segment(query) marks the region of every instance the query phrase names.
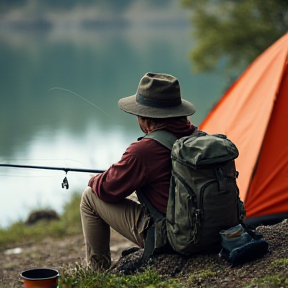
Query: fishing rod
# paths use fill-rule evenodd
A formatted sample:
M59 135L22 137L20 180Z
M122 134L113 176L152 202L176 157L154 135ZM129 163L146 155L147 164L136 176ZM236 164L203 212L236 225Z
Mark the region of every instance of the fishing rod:
M56 170L65 171L66 175L69 171L75 172L94 173L102 173L106 170L88 169L77 168L61 167L43 166L24 165L12 164L0 164L0 167L20 168L27 169L37 169L52 170ZM62 183L62 188L66 188L67 189L69 188L69 184L67 178L68 177L65 177Z
M74 172L78 172L95 173L103 173L105 170L86 169L78 168L60 167L42 166L21 165L13 164L0 164L0 167L9 167L20 168L33 169L37 169L54 170L58 170L65 171L66 173L70 171Z
M102 173L106 170L88 169L75 168L61 167L40 166L25 165L11 164L1 164L0 162L0 167L11 167L15 168L34 169L57 170L65 171L66 175L69 171L75 172L94 173ZM93 103L82 96L70 90L64 88L58 87L53 87L48 90L48 94L55 90L58 90L70 93L80 98L96 108L102 112L107 116L110 117L107 113L98 106ZM65 177L62 183L62 188L64 188L68 189L69 187L67 177Z

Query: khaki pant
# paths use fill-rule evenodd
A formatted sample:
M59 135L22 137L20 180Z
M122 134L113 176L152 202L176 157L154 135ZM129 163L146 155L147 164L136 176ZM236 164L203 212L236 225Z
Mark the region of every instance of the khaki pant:
M87 187L84 191L81 198L80 211L83 231L86 247L86 259L89 266L93 260L98 261L98 259L105 259L109 262L109 266L111 262L110 249L110 227L140 247L144 248L144 232L149 223L149 217L139 203L129 199L125 199L119 202L111 203L107 203L99 199L97 195L93 192L91 188Z

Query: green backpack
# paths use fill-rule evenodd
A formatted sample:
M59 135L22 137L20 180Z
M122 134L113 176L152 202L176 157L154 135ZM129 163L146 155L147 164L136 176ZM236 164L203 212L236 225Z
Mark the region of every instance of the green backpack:
M169 243L175 251L186 255L221 247L221 238L219 232L224 229L227 229L240 223L245 215L243 203L239 198L239 191L236 182L238 174L235 168L235 164L234 160L239 155L237 147L224 135L220 134L210 135L202 131L197 130L191 135L177 139L174 135L167 131L163 130L159 130L145 136L145 138L154 139L171 150L172 170L168 203L166 214L161 216L144 197L141 192L139 199L148 209L154 220L154 225L147 234L143 258L147 258L152 255L150 250L159 246L159 238L163 239L167 237Z

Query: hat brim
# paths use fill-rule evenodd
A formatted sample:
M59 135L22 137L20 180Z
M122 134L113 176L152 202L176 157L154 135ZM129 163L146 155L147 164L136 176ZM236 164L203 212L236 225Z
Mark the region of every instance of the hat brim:
M118 104L120 109L128 113L139 116L143 117L156 118L168 118L185 116L189 116L194 114L196 110L193 104L186 100L181 99L181 104L176 106L163 108L147 106L142 105L136 102L136 95L131 95L133 96L126 97L119 100Z

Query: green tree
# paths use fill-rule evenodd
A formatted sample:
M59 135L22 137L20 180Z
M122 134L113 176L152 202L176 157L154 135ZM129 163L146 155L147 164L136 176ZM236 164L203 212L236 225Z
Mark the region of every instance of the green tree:
M248 66L254 59L279 38L287 32L288 28L288 0L272 0L268 1L258 0L182 0L183 6L191 10L191 20L193 27L193 38L197 41L195 46L191 49L190 57L193 64L193 70L196 72L205 72L221 66L230 72L233 69L237 71L242 70Z

